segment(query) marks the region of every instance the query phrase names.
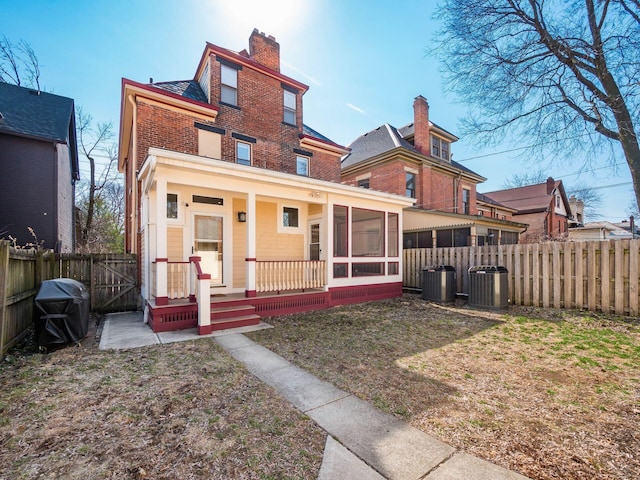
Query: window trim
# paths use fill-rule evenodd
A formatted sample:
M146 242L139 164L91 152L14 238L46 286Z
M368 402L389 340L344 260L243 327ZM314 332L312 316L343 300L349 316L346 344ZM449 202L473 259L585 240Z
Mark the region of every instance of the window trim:
M288 89L283 89L283 123L288 125L297 126L297 93L292 91ZM293 98L294 103L293 107L288 107L286 100L289 94L289 98ZM289 122L287 118L287 113L293 113L293 122Z
M236 139L235 146L235 163L240 165L251 166L253 165L253 159L252 144L248 142L241 140ZM239 154L239 145L246 145L248 148L249 156L248 163L245 163L246 160L240 161Z
M305 234L307 221L302 205L291 202L285 203L277 203L277 233L296 234ZM296 209L298 213L298 226L284 226L284 208L292 209Z
M299 155L296 155L296 173L297 175L309 177L310 175L310 158L306 156L297 154ZM299 163L299 160L304 160L305 162L306 169L306 173L300 173L298 167Z
M220 62L220 103L226 105L234 107L239 107L238 102L238 69L230 65L226 62ZM223 69L226 69L229 73L233 72L235 76L235 86L223 82ZM226 88L233 92L235 97L235 103L229 102L223 100L223 92L225 88Z
M405 171L405 196L409 198L416 198L416 194L417 190L416 186L417 180L417 174L411 171L406 170L408 171ZM409 177L410 175L413 180L413 188L411 191L411 195L409 195L410 188L409 190L408 186L409 182Z
M180 207L181 203L181 196L180 192L174 191L167 191L166 196L167 194L166 205L165 218L168 223L182 223L182 212ZM168 200L169 195L176 195L176 217L169 217L168 214L169 198Z

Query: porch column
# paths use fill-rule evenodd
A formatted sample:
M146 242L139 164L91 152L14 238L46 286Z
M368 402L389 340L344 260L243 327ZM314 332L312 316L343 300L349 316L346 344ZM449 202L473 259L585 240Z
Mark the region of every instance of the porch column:
M246 267L246 284L245 297L256 297L256 225L257 221L256 214L256 197L254 192L248 192L247 196L246 207L247 218L246 227L246 255L245 259Z
M167 280L168 273L167 242L167 225L166 214L167 184L166 180L159 178L156 182L156 236L155 240L156 246L156 305L168 305Z

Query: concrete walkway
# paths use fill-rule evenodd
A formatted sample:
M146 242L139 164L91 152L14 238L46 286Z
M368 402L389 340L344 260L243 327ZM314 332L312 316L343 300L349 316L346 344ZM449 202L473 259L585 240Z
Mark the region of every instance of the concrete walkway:
M257 326L210 333L218 344L263 382L271 386L328 433L323 460L318 480L356 479L374 480L527 480L523 476L470 455L460 452L436 439L332 385L293 365L278 355L245 337L241 333L271 326L262 323ZM155 334L142 320L142 313L134 313L107 315L100 342L100 349L112 349L131 348L160 343L168 343L202 338L195 329Z

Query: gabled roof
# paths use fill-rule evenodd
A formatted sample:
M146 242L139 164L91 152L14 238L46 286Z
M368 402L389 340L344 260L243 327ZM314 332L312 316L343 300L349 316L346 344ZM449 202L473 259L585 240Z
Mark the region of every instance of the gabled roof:
M0 132L20 136L59 143L71 143L70 136L75 129L75 116L73 99L49 93L0 82Z
M400 147L418 155L422 155L405 137L410 135L408 132L410 126L403 127L405 135L398 129L388 124L385 124L359 137L346 148L351 148L351 153L343 157L341 165L342 169L350 167L376 156ZM471 170L454 161L449 162L433 157L425 157L434 164L449 168L454 168L483 180L484 178Z
M553 182L553 191L548 192L547 182L538 184L484 193L484 196L509 207L517 209L521 213L530 213L543 211L549 206L554 190L560 191L568 213L570 211L562 183L562 180L557 180Z
M206 95L196 80L185 80L183 81L178 81L158 82L150 84L151 86L162 89L180 96L204 103L208 102Z

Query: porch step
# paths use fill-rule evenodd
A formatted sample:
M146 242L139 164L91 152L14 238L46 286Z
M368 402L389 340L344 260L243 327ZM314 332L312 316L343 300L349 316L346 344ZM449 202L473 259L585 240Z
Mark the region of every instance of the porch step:
M260 323L261 317L255 313L255 307L252 305L242 305L230 307L212 308L210 316L211 320L211 326L212 330L220 330L245 326L256 325Z
M260 323L261 317L256 314L251 315L241 316L225 319L212 320L211 325L211 329L214 331L219 330L223 330L232 328L236 328L246 326L257 325Z

